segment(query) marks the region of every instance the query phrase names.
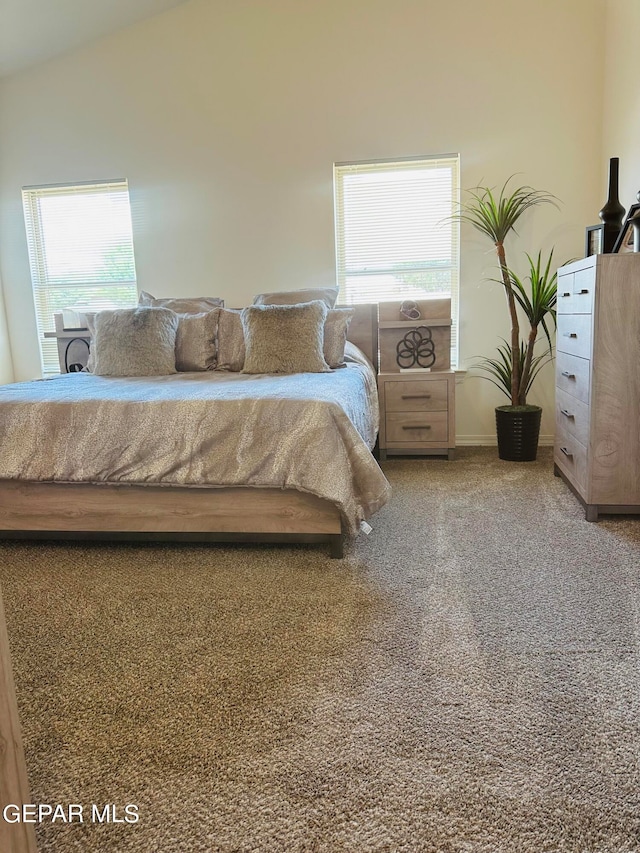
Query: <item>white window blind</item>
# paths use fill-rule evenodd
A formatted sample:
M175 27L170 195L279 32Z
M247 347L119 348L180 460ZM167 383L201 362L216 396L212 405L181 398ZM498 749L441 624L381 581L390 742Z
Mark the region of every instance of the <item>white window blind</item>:
M31 274L44 374L60 372L56 340L44 337L45 332L54 330L53 312L72 307L96 310L134 306L138 300L128 188L125 179L98 183L33 187L25 187L22 192Z
M459 225L452 217L459 209L459 155L402 160L334 164L334 181L337 275L341 302L347 304L401 300L450 297L452 304L452 365L457 366L459 278Z

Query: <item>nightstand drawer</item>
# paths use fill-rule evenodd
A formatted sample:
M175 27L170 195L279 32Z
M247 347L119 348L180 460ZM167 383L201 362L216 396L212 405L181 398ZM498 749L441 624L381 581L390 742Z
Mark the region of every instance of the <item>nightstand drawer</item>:
M446 411L436 412L387 412L385 420L386 430L386 439L389 444L401 443L405 445L412 445L437 442L446 445L448 440L448 417Z
M413 379L409 381L401 381L385 380L384 386L385 396L385 406L387 412L447 411L448 385L447 380L427 380Z

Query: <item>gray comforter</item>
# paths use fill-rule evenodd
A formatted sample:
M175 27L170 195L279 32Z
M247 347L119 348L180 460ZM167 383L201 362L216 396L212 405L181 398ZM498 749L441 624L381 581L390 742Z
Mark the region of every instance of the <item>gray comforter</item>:
M346 368L322 374L252 375L219 372L181 373L165 377L117 378L75 374L0 387L0 479L71 482L157 484L195 487L212 486L247 486L289 488L311 493L337 504L351 533L388 500L391 488L371 453L379 426L375 376L365 360L352 352L353 360Z

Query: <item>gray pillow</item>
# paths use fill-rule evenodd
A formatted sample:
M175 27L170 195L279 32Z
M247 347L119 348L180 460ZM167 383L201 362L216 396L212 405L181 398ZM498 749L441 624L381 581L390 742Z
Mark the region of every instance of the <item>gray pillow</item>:
M157 298L145 291L141 291L139 297L139 304L148 307L164 307L174 311L177 313L188 314L207 312L217 307L222 307L224 304L224 300L217 297L204 297L184 298L180 297L172 298Z
M95 348L93 343L95 334L95 318L97 311L85 312L86 322L86 326L89 331L89 354L86 369L87 372L94 372L94 361L95 363L94 352Z
M327 312L327 306L319 300L302 304L288 305L253 305L242 310L241 315L246 349L243 374L325 372L331 370L323 357L324 326Z
M135 376L166 375L176 373L175 344L179 317L168 308L139 307L132 309L121 309L100 311L94 316L92 349L93 372L98 375L117 376Z
M204 313L179 315L179 321L177 330L175 347L176 367L178 371L185 372L211 370L215 368L216 360L215 338L217 333L218 317L220 309L214 309Z
M217 364L216 369L222 371L241 372L245 359L245 342L240 310L220 308L219 310L217 340Z
M332 369L345 367L345 348L349 326L355 311L350 308L338 308L329 310L325 321L323 351L325 360Z
M312 301L320 300L329 308L333 308L336 302L339 290L335 287L326 287L324 288L310 288L291 291L260 294L254 298L253 305L289 305L305 303Z

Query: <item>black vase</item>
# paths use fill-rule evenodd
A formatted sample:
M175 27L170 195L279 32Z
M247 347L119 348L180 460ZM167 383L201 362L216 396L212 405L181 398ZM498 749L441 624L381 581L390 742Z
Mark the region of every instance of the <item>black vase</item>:
M508 461L536 461L542 411L541 407L529 406L524 410L520 407L500 406L495 409L499 458Z
M611 252L623 223L625 209L619 200L619 157L609 159L609 188L607 201L599 213L599 217L604 224L604 240L603 251L607 253Z

